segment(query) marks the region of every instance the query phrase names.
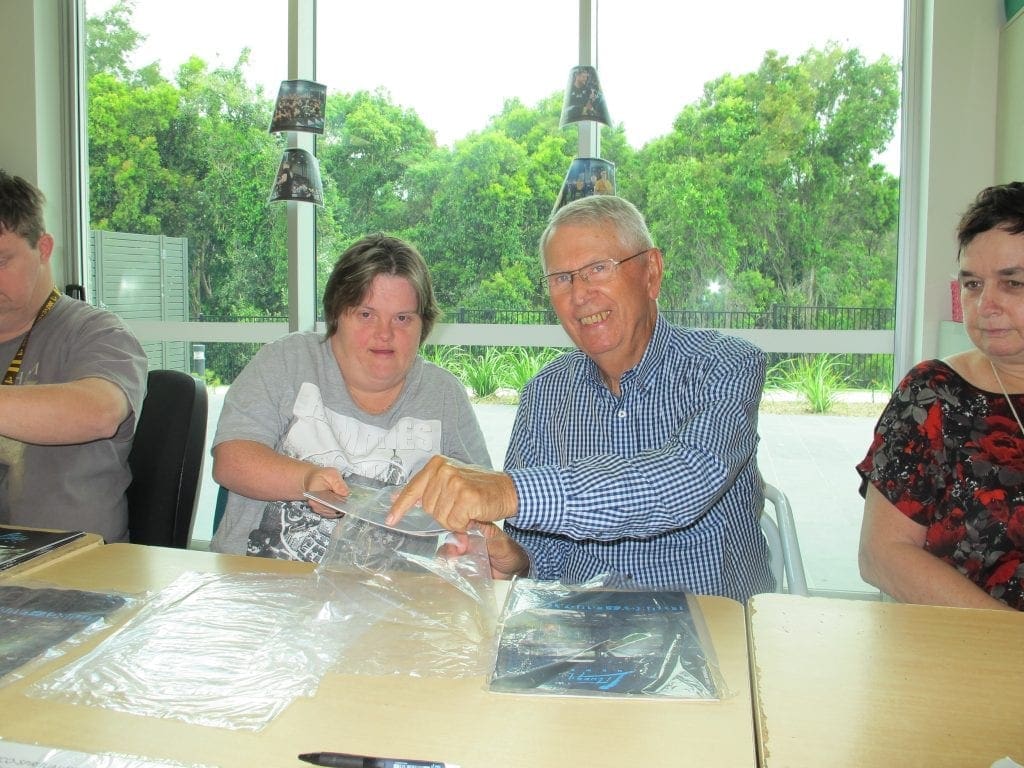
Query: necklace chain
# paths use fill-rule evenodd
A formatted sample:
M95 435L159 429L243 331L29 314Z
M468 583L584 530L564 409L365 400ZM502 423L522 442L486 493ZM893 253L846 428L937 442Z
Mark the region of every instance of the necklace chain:
M990 358L989 362L996 380L1000 387L1018 425L1021 430L1022 434L1024 434L1024 425L1014 405L1012 400L1005 387L992 360Z

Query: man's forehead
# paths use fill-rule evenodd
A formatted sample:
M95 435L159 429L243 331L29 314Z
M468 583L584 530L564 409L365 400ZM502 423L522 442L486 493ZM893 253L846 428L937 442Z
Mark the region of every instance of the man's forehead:
M546 252L550 255L554 252L568 252L580 250L607 250L616 251L623 247L617 232L612 224L603 222L565 223L554 230L546 245Z

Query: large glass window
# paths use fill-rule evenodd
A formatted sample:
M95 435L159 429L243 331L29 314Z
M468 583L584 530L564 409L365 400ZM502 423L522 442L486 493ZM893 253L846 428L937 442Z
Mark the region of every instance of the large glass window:
M668 266L661 307L675 323L715 327L750 338L770 352L773 369L761 414L762 473L791 497L812 589L866 592L857 574L856 542L861 506L854 467L870 441L871 427L891 387L898 196L898 119L903 4L880 0L823 7L819 2L667 4L651 0L626 3L595 2L594 57L612 123L601 130L598 154L614 165L617 190L644 210ZM430 264L445 314L428 354L463 366L487 346L531 345L508 353L543 360L539 347L565 344L537 284L536 242L579 146L577 125L558 127L566 80L580 57L578 4L529 0L515 7L463 0L429 2L317 3L316 40L296 35L297 46L316 46L316 79L328 87L325 132L315 140L326 204L316 210L318 291L337 253L365 232L387 230L416 242ZM287 73L288 3L282 0L239 25L231 3L88 0L90 222L93 229L187 241L187 301L179 316L156 315L150 300L132 302L137 317L210 323L211 333L160 334L151 344L181 344L183 365L202 366L211 384L228 384L258 343L280 332L289 314L289 221L286 204L266 204L286 137L267 133L273 98ZM514 398L478 404L495 463L501 464ZM208 538L215 490L208 478L195 538ZM91 265L96 295L115 285L106 262ZM218 324L265 325L266 334L225 330ZM211 428L223 388L213 387ZM473 324L491 323L482 341Z
M287 330L289 302L286 205L267 205L284 139L267 131L278 82L287 76L287 2L272 3L239 25L237 4L185 0L169 5L159 0L88 0L85 4L89 202L89 259L83 274L87 298L128 318L143 339L152 368L181 368L205 377L210 387L210 439L226 387L262 342ZM216 497L207 458L195 529L195 539L209 540ZM214 328L242 322L248 327L220 336L187 329L190 322Z

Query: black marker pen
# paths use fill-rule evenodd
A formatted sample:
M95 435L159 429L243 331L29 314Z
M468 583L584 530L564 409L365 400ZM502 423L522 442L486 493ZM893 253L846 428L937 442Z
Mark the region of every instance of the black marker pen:
M460 768L455 764L426 760L414 760L394 758L385 758L330 752L300 754L299 759L317 766L325 768Z

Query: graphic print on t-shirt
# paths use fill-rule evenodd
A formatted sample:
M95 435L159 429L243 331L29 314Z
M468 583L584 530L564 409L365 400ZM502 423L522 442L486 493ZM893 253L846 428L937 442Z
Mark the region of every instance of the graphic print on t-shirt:
M300 389L293 408L293 419L279 450L282 454L327 467L334 467L344 476L355 474L381 484L402 485L434 455L441 452L441 424L439 420L402 417L385 429L325 408L319 387L306 381ZM258 528L250 532L247 554L319 562L327 549L336 520L319 517L304 501L280 501L267 504Z

